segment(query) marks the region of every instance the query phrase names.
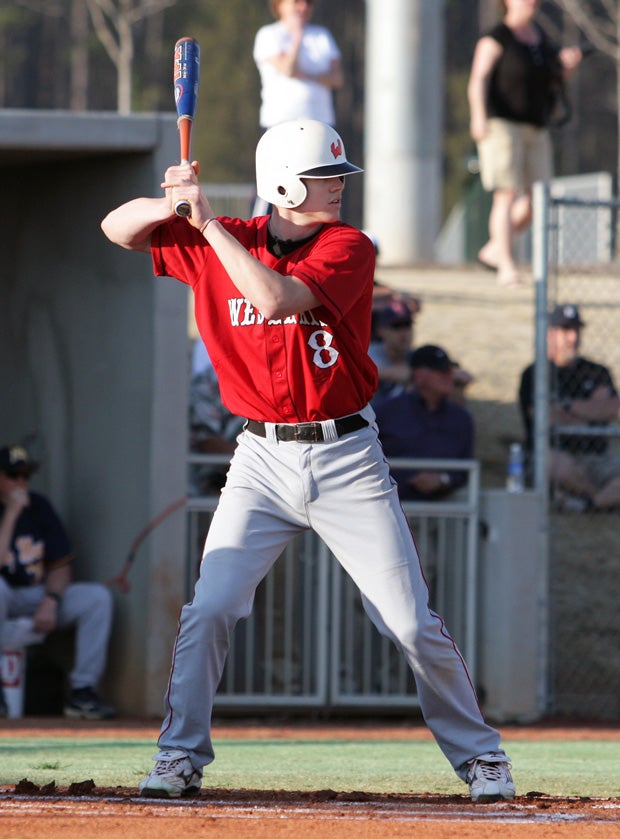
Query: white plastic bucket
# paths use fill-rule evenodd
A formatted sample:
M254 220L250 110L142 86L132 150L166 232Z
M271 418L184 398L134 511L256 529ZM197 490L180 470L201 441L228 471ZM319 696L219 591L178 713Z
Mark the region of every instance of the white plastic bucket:
M8 620L5 625L5 636L1 659L1 673L2 685L8 711L8 718L19 718L23 716L24 704L26 646L31 644L38 643L44 639L45 634L34 632L32 617L22 617Z

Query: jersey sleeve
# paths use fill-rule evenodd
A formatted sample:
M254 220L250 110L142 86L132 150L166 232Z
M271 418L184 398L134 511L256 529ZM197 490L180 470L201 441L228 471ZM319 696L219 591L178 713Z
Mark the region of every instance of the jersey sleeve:
M341 52L333 36L329 30L325 29L323 31L328 46L329 56L330 61L336 60L341 58Z
M281 53L283 50L283 42L281 38L278 34L278 28L273 25L268 25L260 28L256 34L253 49L253 57L256 64L258 66Z
M40 495L31 492L31 502L33 506L33 514L37 517L40 530L44 540L45 548L44 562L47 570L63 566L70 563L75 557L67 532L59 517L48 500Z
M319 247L313 247L308 256L302 256L298 264L291 266L290 272L307 285L328 311L336 322L340 321L356 304L372 290L375 260L375 252L371 241L364 233L347 225L336 225L326 230L321 236Z
M205 262L205 254L211 249L202 235L182 218L178 218L163 224L156 228L151 237L151 252L153 263L153 268L155 276L169 276L187 284L193 286L202 272Z

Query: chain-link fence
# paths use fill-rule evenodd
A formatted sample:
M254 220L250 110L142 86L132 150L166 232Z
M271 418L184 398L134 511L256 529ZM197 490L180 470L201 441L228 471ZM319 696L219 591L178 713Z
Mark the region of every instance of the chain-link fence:
M620 503L620 441L619 404L616 389L620 384L620 267L616 251L618 201L556 196L548 187L537 184L534 271L537 282L536 317L536 360L530 381L522 386L521 408L531 410L534 480L541 490L549 480L549 581L551 633L550 711L555 714L603 719L620 718L620 621L616 599L619 566L618 535Z

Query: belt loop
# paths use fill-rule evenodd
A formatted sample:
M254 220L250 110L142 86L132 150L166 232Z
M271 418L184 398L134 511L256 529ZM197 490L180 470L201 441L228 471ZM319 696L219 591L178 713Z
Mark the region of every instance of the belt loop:
M272 423L264 422L266 440L271 444L278 444L277 432L277 428L276 424Z
M325 442L335 442L338 438L338 432L337 432L335 420L329 419L330 420L321 421L320 425L322 429L323 434L323 438Z

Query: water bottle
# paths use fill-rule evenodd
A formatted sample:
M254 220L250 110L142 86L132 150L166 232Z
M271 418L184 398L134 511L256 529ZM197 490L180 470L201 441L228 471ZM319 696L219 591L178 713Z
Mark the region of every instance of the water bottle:
M508 492L519 493L524 490L524 457L523 448L520 443L516 442L510 445L509 455L507 469L507 473L506 488Z

